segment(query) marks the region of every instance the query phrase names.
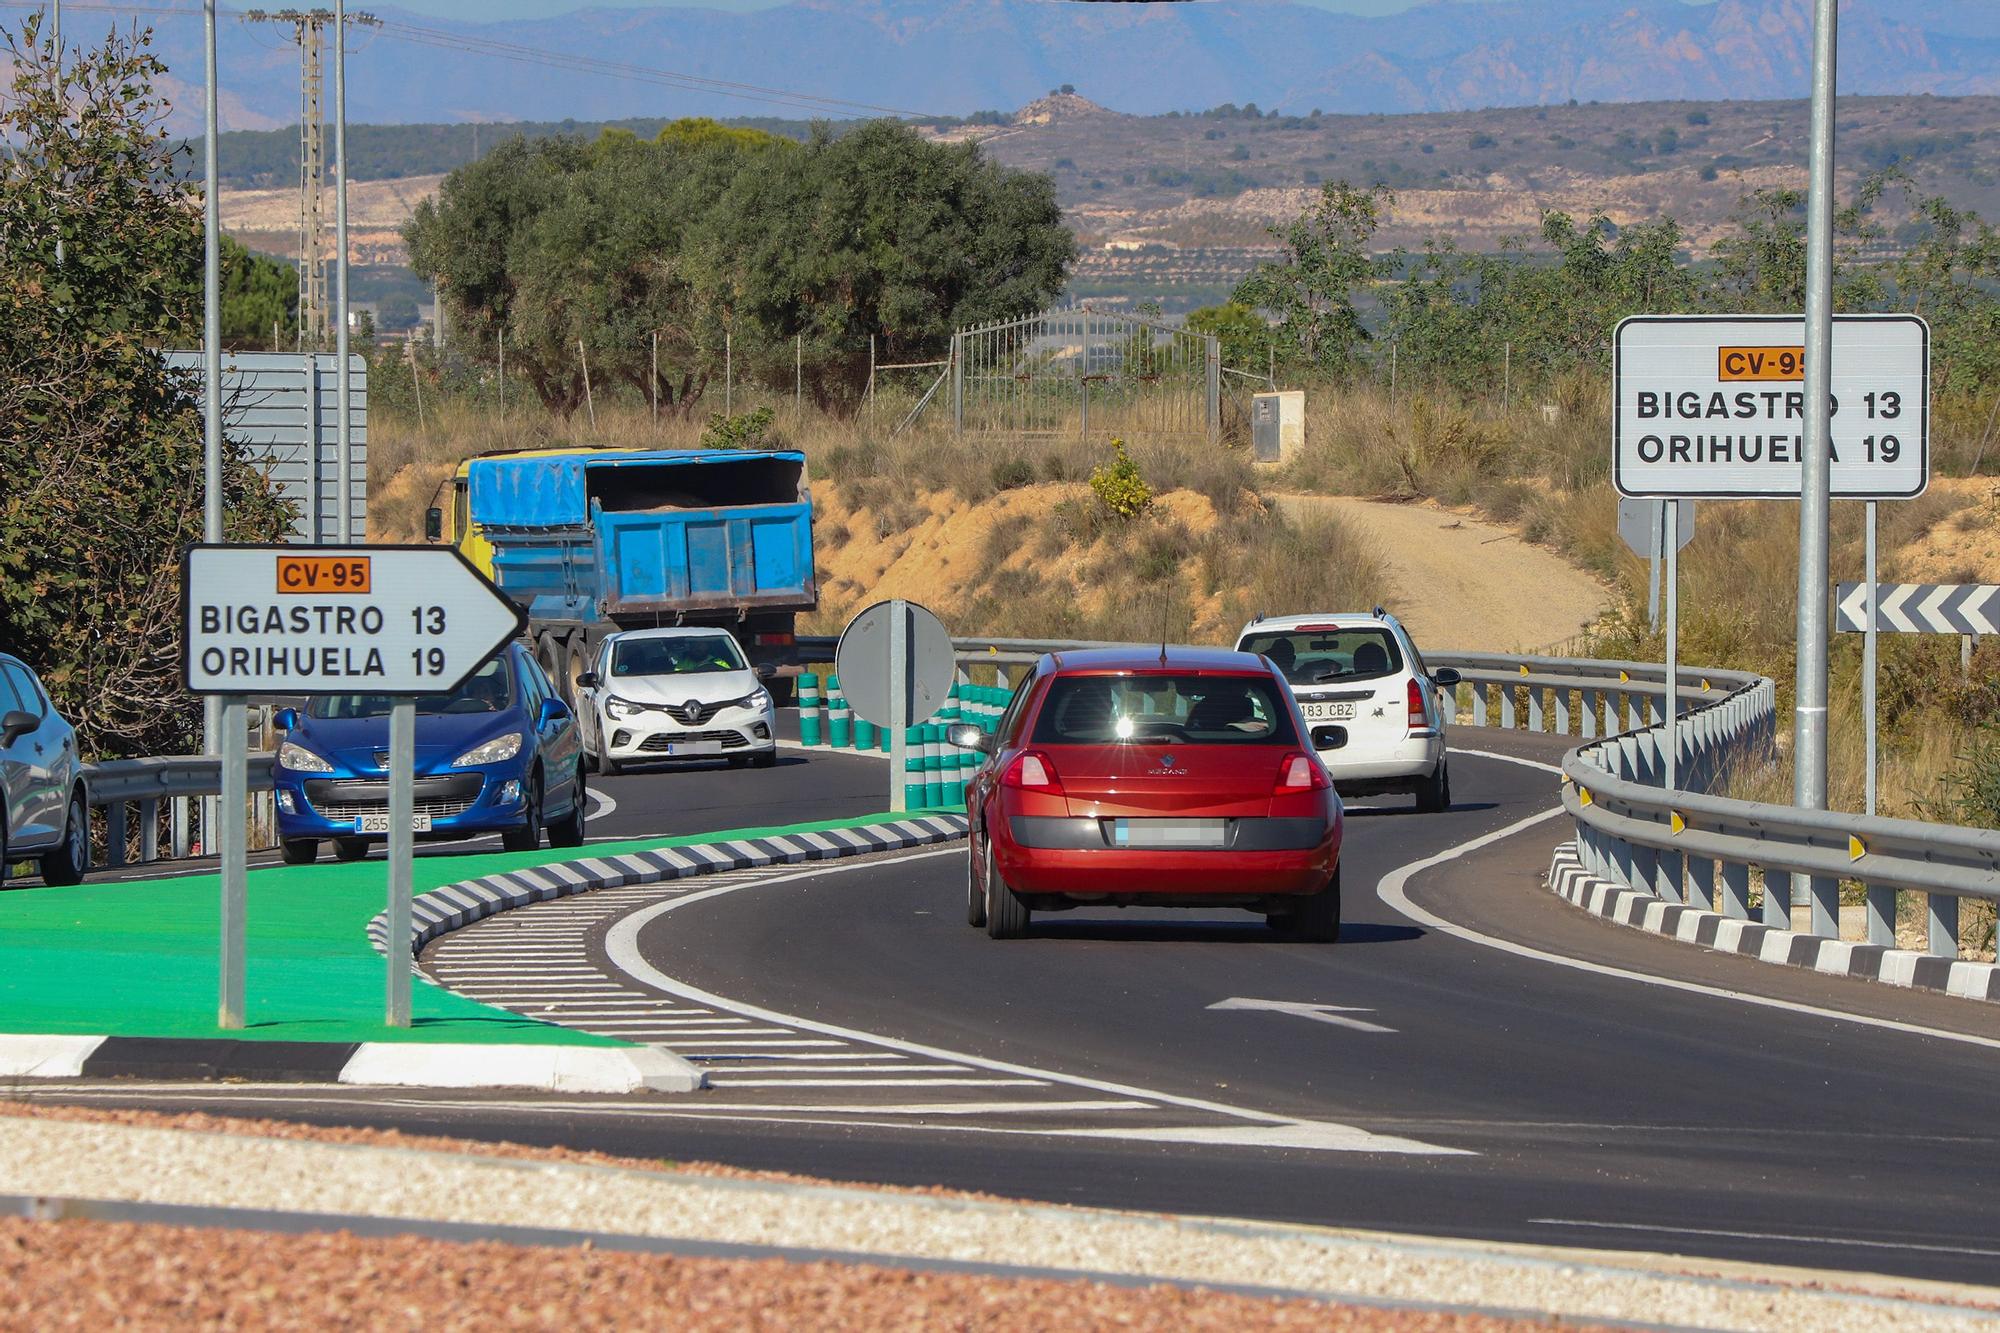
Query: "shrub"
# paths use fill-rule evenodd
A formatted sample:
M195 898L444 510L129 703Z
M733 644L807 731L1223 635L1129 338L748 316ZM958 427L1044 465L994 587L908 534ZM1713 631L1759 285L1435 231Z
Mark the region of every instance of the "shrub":
M749 450L774 447L777 442L766 440L774 418L774 410L767 405L748 412L730 415L711 413L701 437L701 447L708 449Z
M995 489L1001 491L1011 490L1032 484L1036 478L1036 469L1029 460L1021 458L1002 458L994 462L991 469L991 477Z
M1110 463L1092 471L1090 485L1103 509L1108 513L1122 520L1130 520L1146 510L1152 503L1153 493L1143 478L1137 465L1128 455L1123 439L1113 439L1114 460Z
M838 482L847 482L875 476L879 473L882 463L881 452L873 442L863 440L848 444L837 445L827 451L824 457L824 471L829 479Z
M1950 771L1942 779L1943 792L1937 799L1920 802L1919 808L1925 819L1971 827L2000 828L2000 730L1989 726L1974 732L1966 749L1958 755Z

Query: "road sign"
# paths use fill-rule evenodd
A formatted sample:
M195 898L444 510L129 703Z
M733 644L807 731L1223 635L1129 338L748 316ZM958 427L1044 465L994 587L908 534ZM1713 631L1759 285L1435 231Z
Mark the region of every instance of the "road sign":
M453 691L526 625L524 615L455 550L444 546L376 546L326 547L199 545L188 548L183 566L183 679L190 693L220 695L351 693L415 696Z
M1664 549L1660 542L1663 510L1667 505L1660 500L1620 498L1618 512L1618 530L1626 545L1636 554L1644 558L1657 559ZM1674 524L1676 549L1683 549L1690 543L1694 534L1694 504L1689 502L1679 506L1678 522Z
M1877 630L1890 632L1983 635L2000 634L2000 585L1943 585L1880 583L1877 588ZM1836 629L1843 631L1866 631L1867 584L1842 582L1838 585Z
M835 655L842 693L854 715L882 727L915 726L927 720L947 701L955 675L955 653L948 633L935 614L919 604L905 601L876 603L858 613L844 630ZM906 683L903 721L892 718L892 606L904 608Z
M1614 482L1621 494L1634 497L1800 498L1804 444L1804 320L1789 316L1637 316L1620 323L1615 339ZM1916 316L1835 316L1832 348L1832 497L1868 499L1908 498L1922 493L1928 482L1929 330Z

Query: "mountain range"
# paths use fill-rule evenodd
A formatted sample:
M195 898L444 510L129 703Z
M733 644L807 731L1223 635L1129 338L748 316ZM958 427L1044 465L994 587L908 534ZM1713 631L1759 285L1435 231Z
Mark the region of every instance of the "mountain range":
M1064 83L1118 111L1149 114L1255 102L1263 110L1383 113L1646 100L1797 98L1808 89L1812 0L1449 0L1435 0L1391 17L1356 17L1289 0L1234 0L1164 5L1054 3L1035 0L794 0L752 12L681 8L586 9L551 19L487 23L444 20L383 7L383 28L357 31L350 44L348 113L355 122L397 123L690 115L867 115L872 107L930 117L1017 106ZM1843 0L1841 88L1846 94L2000 93L2000 4L1993 0ZM255 129L297 123L299 53L281 25L224 21L222 39L224 128ZM150 11L172 78L176 130L199 126L200 22ZM857 104L788 100L741 84ZM716 82L691 87L661 70ZM602 61L653 73L614 73Z

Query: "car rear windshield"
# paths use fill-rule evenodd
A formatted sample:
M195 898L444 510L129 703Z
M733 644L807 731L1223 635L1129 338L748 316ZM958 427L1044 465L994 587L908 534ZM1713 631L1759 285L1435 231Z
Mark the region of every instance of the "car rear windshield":
M471 714L500 712L510 707L512 690L501 659L497 658L483 666L457 690L451 693L419 696L414 701L419 714ZM353 720L388 716L395 697L385 695L320 695L310 699L305 710L309 717L332 720Z
M1398 673L1403 669L1403 660L1394 635L1379 625L1331 629L1302 629L1249 633L1237 645L1240 651L1268 656L1294 686L1308 686L1343 681L1367 680Z
M745 670L740 652L733 638L725 634L643 638L618 641L614 646L611 673L614 677L696 674Z
M1145 674L1124 676L1058 676L1040 707L1032 743L1048 745L1084 745L1124 743L1219 744L1296 744L1289 706L1277 684L1267 677L1178 674Z

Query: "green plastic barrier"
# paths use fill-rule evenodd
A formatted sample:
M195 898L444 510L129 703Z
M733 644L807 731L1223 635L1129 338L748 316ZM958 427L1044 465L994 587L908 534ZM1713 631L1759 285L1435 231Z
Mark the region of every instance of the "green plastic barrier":
M823 728L819 690L819 677L814 673L802 673L798 678L797 689L801 742L808 747L822 744Z
M829 704L828 709L829 724L828 728L829 744L836 750L849 749L853 742L850 710L842 693L838 676L829 676L828 681Z

